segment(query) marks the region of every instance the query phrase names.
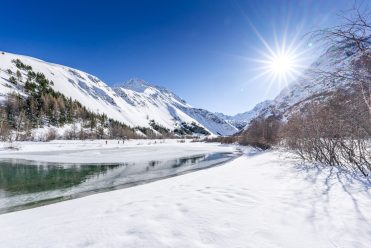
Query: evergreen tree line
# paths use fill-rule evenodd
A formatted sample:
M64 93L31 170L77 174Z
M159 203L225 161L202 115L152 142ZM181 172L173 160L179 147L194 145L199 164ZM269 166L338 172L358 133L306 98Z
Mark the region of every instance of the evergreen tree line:
M46 126L55 127L62 127L67 124L70 124L71 128L67 129L62 138L71 139L95 139L110 138L114 139L133 138L138 138L135 130L119 122L109 118L103 114L97 114L88 110L78 102L59 93L52 91L46 93L41 93L39 97L33 95L26 97L15 93L8 95L6 99L0 106L0 139L3 141L12 140L33 140L32 129ZM47 140L58 138L56 132L52 127L45 138Z

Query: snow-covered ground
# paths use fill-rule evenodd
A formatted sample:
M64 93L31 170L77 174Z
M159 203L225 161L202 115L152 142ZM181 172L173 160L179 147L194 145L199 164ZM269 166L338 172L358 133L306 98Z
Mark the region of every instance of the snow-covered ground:
M95 195L23 211L0 215L0 247L158 247L311 247L371 247L371 203L370 186L359 178L346 173L339 173L335 168L331 171L302 165L280 152L271 152L246 154L221 166L130 188ZM196 146L200 144L189 143L188 146Z
M108 140L106 145L106 140L87 140L85 141L57 140L49 142L15 142L11 145L16 149L9 149L10 144L0 142L0 159L23 159L47 162L76 163L104 163L127 162L138 162L152 160L163 160L202 154L220 152L232 152L236 149L232 146L221 145L214 143L206 143L192 142L188 140L164 139L154 140L125 140L124 145L121 140Z

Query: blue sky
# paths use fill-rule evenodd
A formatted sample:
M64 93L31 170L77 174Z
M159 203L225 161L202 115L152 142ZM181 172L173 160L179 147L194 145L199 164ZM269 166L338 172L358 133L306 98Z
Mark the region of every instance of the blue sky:
M135 77L169 88L194 106L229 114L247 111L260 101L275 97L283 86L277 83L273 83L264 77L256 78L259 66L252 59L261 58L266 49L252 27L254 27L270 45L274 45L274 33L280 41L284 35L289 41L295 37L300 37L308 31L337 23L336 14L341 10L345 10L353 4L351 0L294 0L290 1L272 0L261 0L253 1L231 0L219 1L215 0L153 1L138 0L134 1L69 1L33 1L1 0L0 50L31 56L80 69L97 76L109 84L116 84ZM304 42L301 46L311 55L315 54L316 48L308 48ZM312 58L305 58L305 63L309 63Z

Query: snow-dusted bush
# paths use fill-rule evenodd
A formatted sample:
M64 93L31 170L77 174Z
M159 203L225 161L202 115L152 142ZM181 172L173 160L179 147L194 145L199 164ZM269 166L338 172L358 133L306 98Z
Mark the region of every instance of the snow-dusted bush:
M348 92L338 92L330 101L324 104L314 103L307 107L305 113L298 113L290 117L287 123L284 127L281 133L282 137L287 148L293 151L300 157L305 160L318 162L332 166L341 166L360 171L363 175L367 176L371 171L371 150L368 144L371 139L371 116L367 107L359 96L360 92L355 92L351 94Z
M53 140L57 138L57 131L53 128L49 128L46 134L45 135L44 139L45 141L49 141Z

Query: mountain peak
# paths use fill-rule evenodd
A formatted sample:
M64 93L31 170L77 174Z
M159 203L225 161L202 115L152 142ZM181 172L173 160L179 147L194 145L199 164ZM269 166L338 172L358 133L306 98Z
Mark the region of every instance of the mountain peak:
M147 88L151 87L155 87L142 79L138 78L132 78L118 86L124 88L139 92L144 92Z

